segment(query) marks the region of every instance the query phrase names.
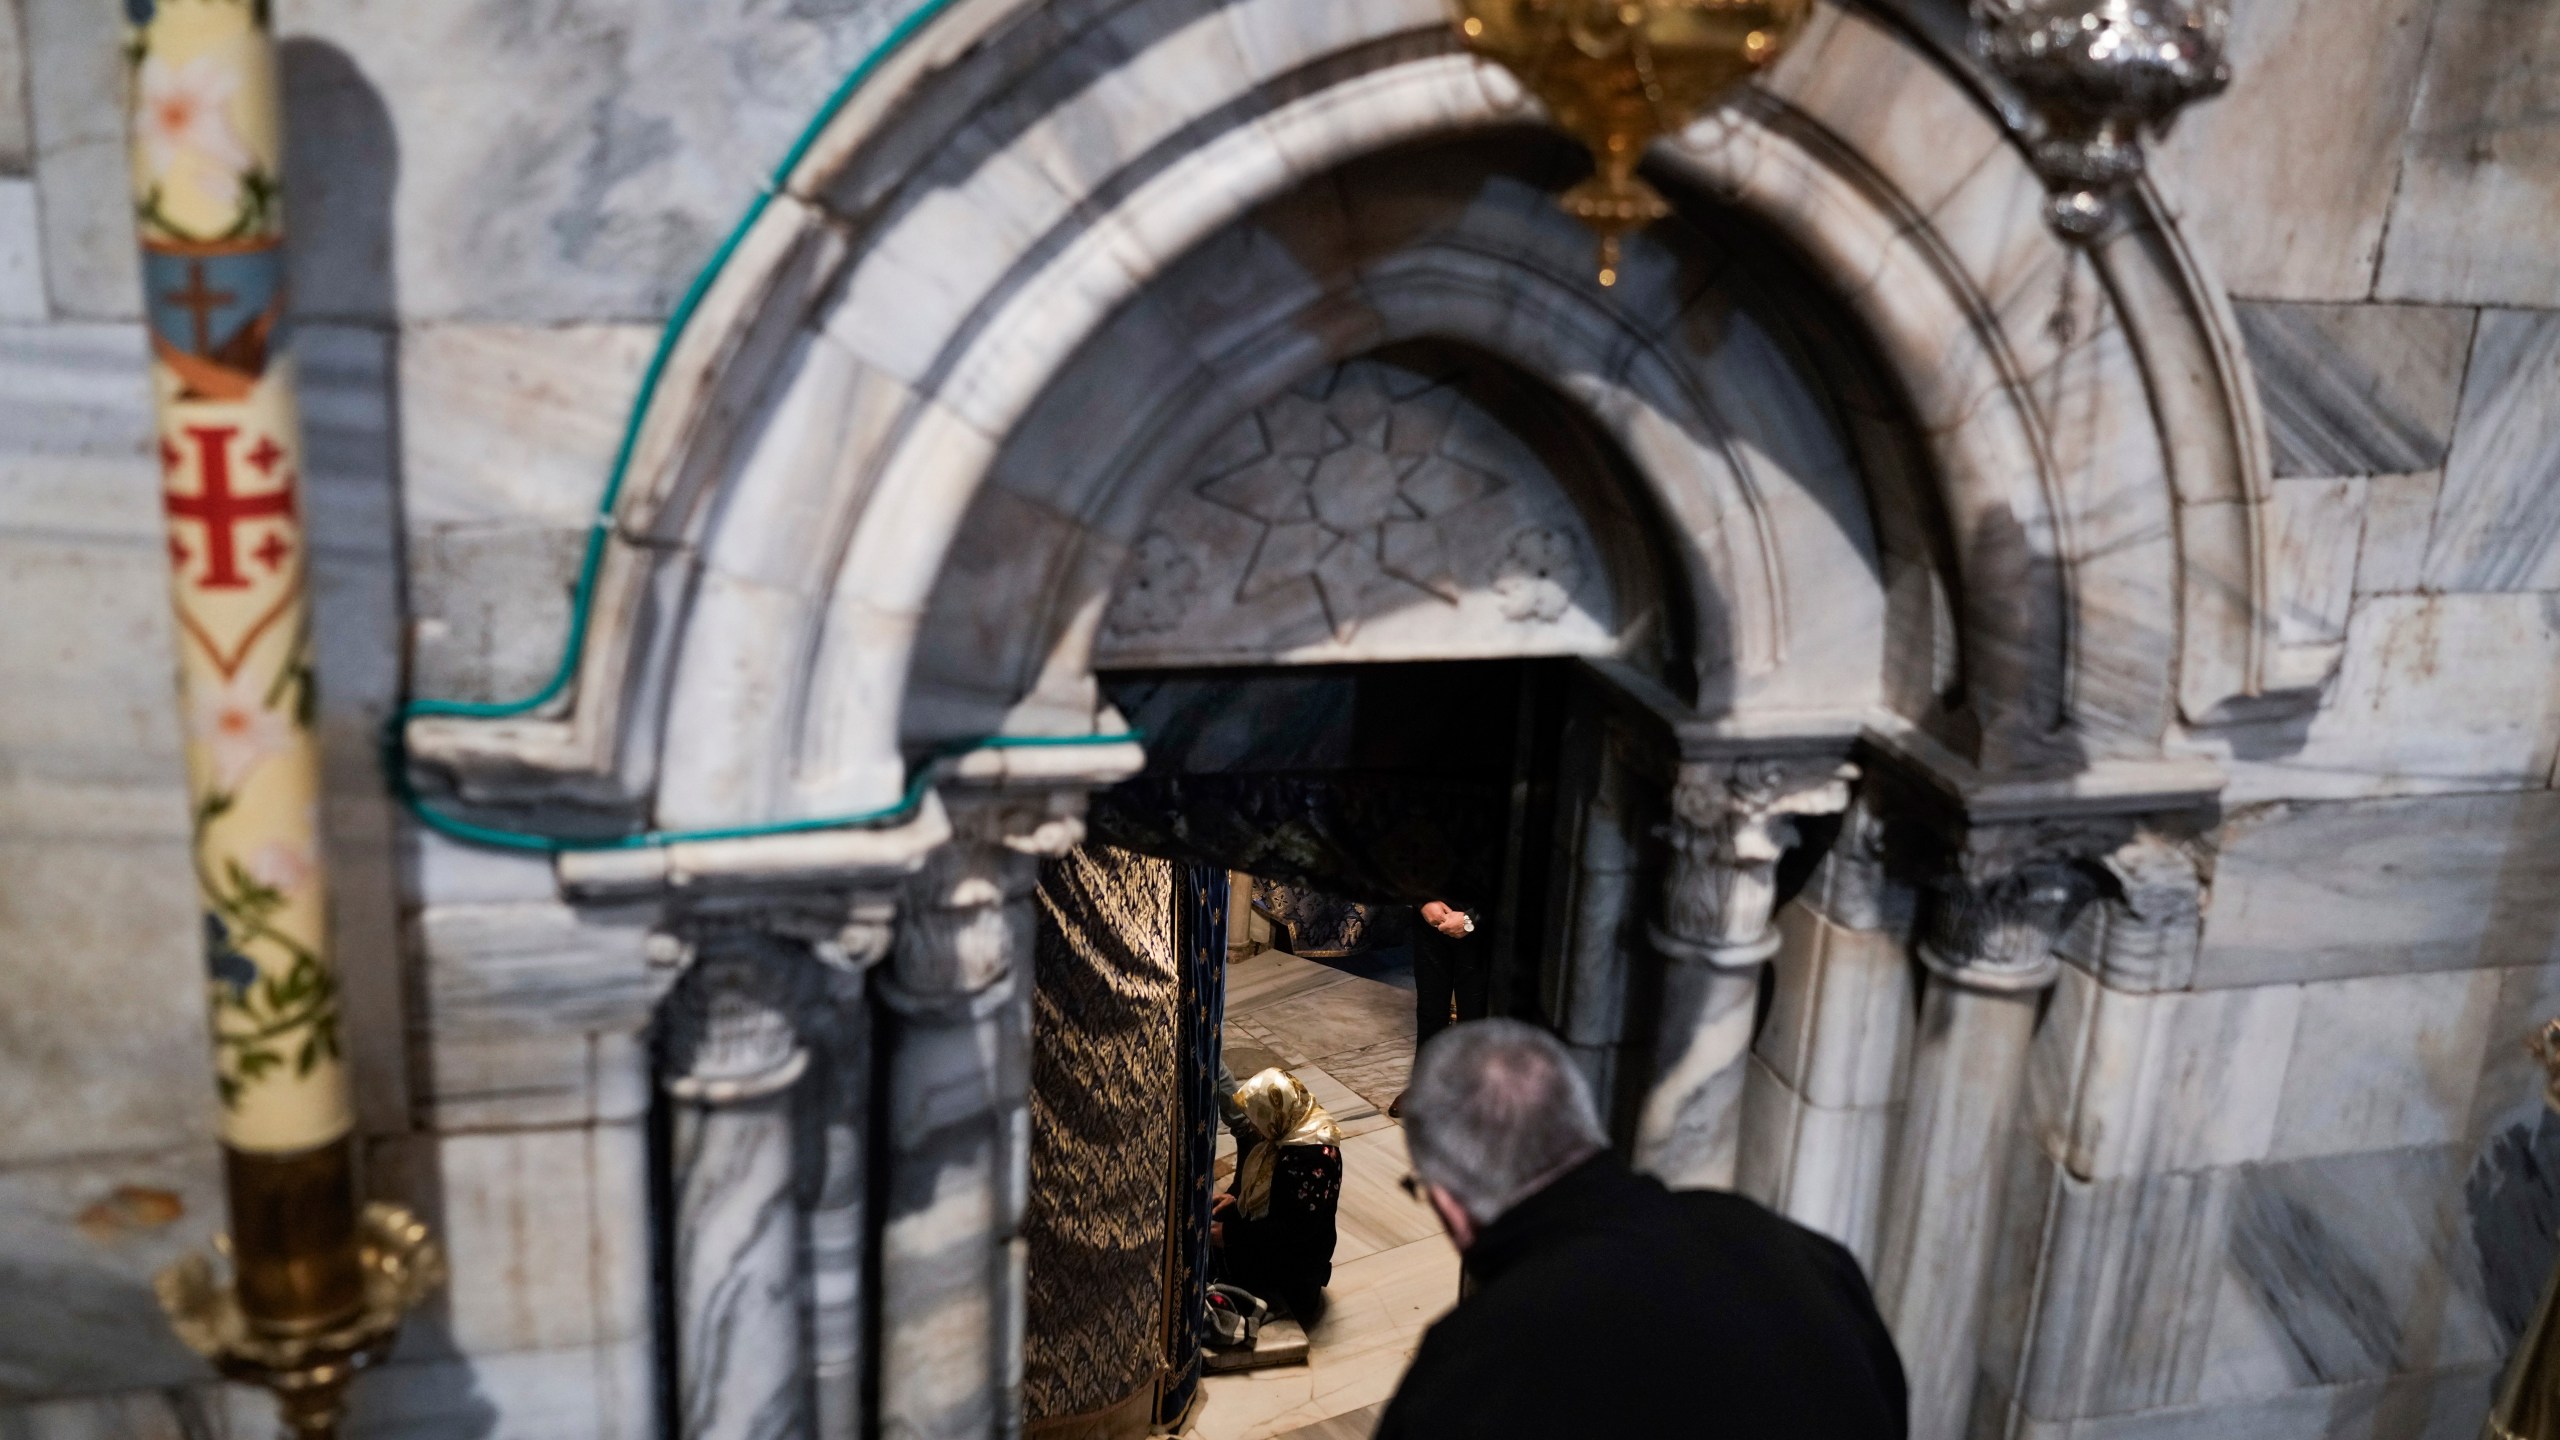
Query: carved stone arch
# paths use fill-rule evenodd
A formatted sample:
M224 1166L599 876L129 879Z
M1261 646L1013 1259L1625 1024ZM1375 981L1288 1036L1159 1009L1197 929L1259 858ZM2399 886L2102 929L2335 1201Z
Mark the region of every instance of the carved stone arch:
M836 115L727 267L670 363L640 435L578 678L564 714L492 724L422 722L412 749L483 796L568 795L645 807L671 827L834 813L887 803L903 785L902 725L918 630L961 526L1008 437L1082 345L1192 248L1274 197L1395 144L1519 124L1534 113L1508 80L1453 52L1435 0L1152 0L1106 8L958 0ZM1857 316L1917 423L1946 522L1967 696L1979 733L1942 736L1982 771L2023 772L2155 754L2176 729L2296 685L2268 638L2257 421L2227 315L2156 204L2091 259L2074 258L2036 220L2037 181L1987 108L1918 44L1852 10L1830 9L1762 93L1657 149L1655 163L1782 233Z
M925 619L902 737L913 745L1020 726L1090 724L1101 605L1141 544L1198 545L1178 517L1204 515L1179 492L1237 423L1326 367L1433 345L1482 358L1470 372L1510 376L1515 410L1545 411L1553 421L1518 433L1596 450L1554 467L1603 543L1596 558L1627 604L1628 645L1678 659L1680 697L1713 715L1826 707L1851 728L1878 703L1885 614L1860 471L1780 298L1806 281L1740 236L1677 220L1631 251L1614 291L1591 284L1591 240L1551 199L1579 161L1559 140L1519 131L1442 140L1367 158L1268 201L1167 268L1084 341L1010 435L966 517ZM1153 664L1397 658L1393 642L1352 652L1280 631L1225 653L1153 651ZM1528 625L1500 639L1480 629L1444 637L1431 659L1479 652L1618 654L1586 633L1578 642ZM1818 605L1805 597L1786 594L1822 575Z

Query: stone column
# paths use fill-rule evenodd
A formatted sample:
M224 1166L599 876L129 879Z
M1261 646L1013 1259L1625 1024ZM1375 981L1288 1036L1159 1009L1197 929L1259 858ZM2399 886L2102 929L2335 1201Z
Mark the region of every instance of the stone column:
M1864 797L1850 807L1838 836L1794 903L1781 910L1772 1002L1755 1044L1744 1094L1744 1145L1737 1187L1776 1210L1838 1240L1870 1268L1875 1262L1884 1186L1915 1011L1908 944L1916 897L1887 873L1882 818Z
M1953 1440L1965 1431L1980 1353L1983 1294L2011 1134L2040 996L2059 975L2054 946L2069 921L2098 892L2079 836L2020 828L1974 832L1952 873L1933 881L1923 901L1916 952L1927 972L1902 1121L1894 1142L1875 1280L1879 1304L1902 1349L1911 1392L1911 1434L1915 1440Z
M1636 1163L1676 1188L1731 1188L1739 1155L1740 1100L1761 967L1780 944L1771 924L1777 860L1795 840L1794 817L1835 812L1846 806L1854 768L1830 756L1683 762L1675 795L1662 920L1649 933L1665 962L1655 1085L1640 1116L1636 1145Z
M1039 855L1064 850L1082 836L1079 821L991 801L955 811L955 837L931 858L913 884L889 973L874 982L890 1017L886 1213L882 1224L879 1371L880 1432L885 1440L984 1440L1019 1428L1023 1265L1018 1235L1028 1177L1028 1015L1033 914L1030 902Z
M806 1431L806 1369L801 1316L801 1228L795 1186L794 1090L811 1062L794 1025L807 977L784 957L781 941L713 940L666 1004L662 1082L673 1104L674 1275L679 1433L686 1440L752 1440Z
M816 1440L859 1440L864 1426L862 1391L866 1342L864 1272L869 1166L867 1162L872 1027L867 984L869 969L888 954L894 934L894 903L879 901L859 904L835 941L815 948L825 965L823 1003L818 1012L824 1031L819 1175L808 1219L810 1368Z

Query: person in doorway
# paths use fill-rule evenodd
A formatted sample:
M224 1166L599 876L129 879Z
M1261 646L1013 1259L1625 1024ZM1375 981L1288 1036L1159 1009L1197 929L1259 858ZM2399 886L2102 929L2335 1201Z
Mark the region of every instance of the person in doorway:
M1416 931L1412 945L1416 1008L1416 1042L1419 1047L1454 1024L1483 1018L1488 1014L1489 954L1478 912L1435 899L1418 907L1422 926ZM1401 1117L1405 1098L1400 1094L1388 1107L1389 1116Z
M1330 1276L1343 1174L1340 1130L1302 1082L1280 1069L1270 1067L1241 1082L1234 1095L1245 1121L1232 1186L1212 1203L1213 1274L1222 1282L1235 1285L1307 1322L1314 1318Z
M1667 1190L1609 1154L1588 1086L1558 1041L1528 1024L1498 1019L1456 1026L1422 1049L1406 1101L1405 1132L1415 1174L1405 1182L1439 1214L1475 1288L1430 1329L1376 1430L1377 1440L1683 1434L1836 1440L1904 1440L1908 1424L1905 1374L1856 1260L1842 1247L1734 1193Z

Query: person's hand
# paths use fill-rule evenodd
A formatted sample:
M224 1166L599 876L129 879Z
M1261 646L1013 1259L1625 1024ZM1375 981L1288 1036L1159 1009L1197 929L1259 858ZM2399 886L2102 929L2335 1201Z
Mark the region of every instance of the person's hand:
M1211 1212L1213 1216L1221 1216L1236 1205L1236 1196L1231 1192L1221 1192L1213 1197Z
M1441 901L1435 900L1422 905L1420 913L1425 922L1444 935L1453 938L1463 938L1473 932L1473 922L1465 912L1454 908Z

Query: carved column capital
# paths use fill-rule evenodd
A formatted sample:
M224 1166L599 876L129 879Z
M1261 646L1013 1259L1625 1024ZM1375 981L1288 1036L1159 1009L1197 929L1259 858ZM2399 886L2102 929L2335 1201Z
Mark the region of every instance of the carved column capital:
M1847 929L1907 935L1914 918L1916 898L1905 878L1893 868L1888 848L1888 825L1873 797L1861 796L1848 807L1838 834L1809 879L1803 900L1833 923Z
M1031 915L1028 903L1041 859L1064 853L1083 839L1083 792L1063 790L1041 795L1000 794L956 800L952 806L953 837L931 854L909 884L905 923L897 927L890 977L884 989L921 1004L933 997L960 998L988 991L1005 979L1015 956L1029 954Z
M1833 756L1724 759L1682 763L1673 797L1674 823L1664 831L1673 853L1661 922L1652 932L1655 945L1673 961L1734 969L1758 964L1775 951L1778 939L1771 925L1777 862L1796 838L1795 821L1799 816L1835 813L1846 807L1857 767Z
M703 1105L737 1104L776 1094L798 1082L811 1060L801 1033L803 1015L814 995L812 967L788 943L734 933L700 942L699 956L665 1001L660 1018L662 1084L671 1095Z
M1928 881L1919 918L1916 954L1933 973L1966 988L1997 992L2035 990L2051 984L2058 974L2057 943L2086 906L2103 892L2099 862L2129 836L2131 821L2104 817L2091 819L2038 820L1979 827L1967 832L1950 865Z
M2064 938L2060 952L2115 989L2143 993L2183 989L2192 981L2201 937L2201 917L2209 892L2211 852L2202 840L2172 836L2147 827L2096 862L2106 881L2106 897L2086 908Z

